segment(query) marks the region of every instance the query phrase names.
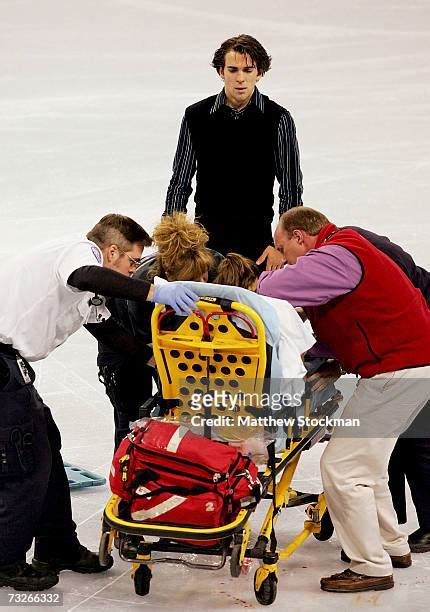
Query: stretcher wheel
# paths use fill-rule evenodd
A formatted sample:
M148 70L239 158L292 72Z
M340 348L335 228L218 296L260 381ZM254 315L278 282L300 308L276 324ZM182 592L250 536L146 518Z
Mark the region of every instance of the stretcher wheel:
M110 531L103 531L100 541L99 548L99 561L101 566L106 567L109 563L111 559L108 548L110 535Z
M261 584L258 590L256 588L257 577L259 573L264 568L258 568L254 576L254 590L256 598L259 603L263 605L270 605L275 601L277 593L277 577L275 572L270 572Z
M235 578L240 576L241 572L240 558L241 548L241 544L234 544L232 548L230 560L230 572L231 576Z
M328 510L326 510L323 515L321 519L321 528L319 533L315 533L313 534L316 539L320 541L325 541L329 539L333 535L334 531L334 527L329 514Z
M136 595L144 596L148 594L150 590L150 582L152 577L152 573L150 569L147 565L142 564L134 573L134 586Z

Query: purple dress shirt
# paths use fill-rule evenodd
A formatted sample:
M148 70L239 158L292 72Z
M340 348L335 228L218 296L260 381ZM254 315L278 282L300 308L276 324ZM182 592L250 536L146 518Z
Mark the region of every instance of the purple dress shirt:
M305 255L298 258L296 264L286 265L283 269L270 272L263 272L259 278L257 293L264 295L287 300L294 306L316 306L324 304L335 298L350 292L359 284L362 276L362 269L359 261L356 256L342 246L336 245L328 245L311 250ZM333 357L331 350L325 344L317 342L310 351L313 357Z

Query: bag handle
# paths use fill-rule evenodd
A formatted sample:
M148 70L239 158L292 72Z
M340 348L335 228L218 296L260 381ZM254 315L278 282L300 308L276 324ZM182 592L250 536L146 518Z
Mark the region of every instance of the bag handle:
M137 470L133 479L130 483L125 489L129 491L134 488L140 485L144 485L150 481L155 481L159 480L160 476L159 474L149 468L144 468L146 469Z
M163 486L157 489L148 492L141 495L136 495L133 497L141 499L148 498L164 493L169 493L184 496L192 496L197 495L208 492L212 492L208 488L198 485L194 486L196 487L189 488L177 486Z

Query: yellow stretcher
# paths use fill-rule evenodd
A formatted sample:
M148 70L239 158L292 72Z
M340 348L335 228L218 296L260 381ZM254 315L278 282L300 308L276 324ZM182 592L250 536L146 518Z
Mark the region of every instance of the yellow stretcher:
M252 510L241 510L233 522L216 528L207 529L139 522L121 518L121 499L115 495L111 497L104 511L100 549L100 562L106 564L114 543L118 546L121 558L133 563L132 576L136 593L143 596L149 593L153 563L180 563L200 569L221 569L229 558L231 576L240 577L245 557L261 561L254 575L254 592L259 603L265 605L273 603L276 597L278 577L278 562L289 557L312 533L317 540L325 540L331 537L333 530L323 494L307 507L303 530L283 548L277 545L274 528L294 492L290 486L302 452L308 449L326 434L325 426L319 424L305 427L288 427L281 452L276 451L273 441L268 446L268 459L266 467L259 475L262 487L262 499L259 504L267 503L267 511L255 542L250 542L250 522ZM191 418L193 411L190 397L223 389L227 392L241 392L246 399L237 409L236 416L243 413L258 414L258 399L267 387L267 351L264 325L258 314L248 306L223 299L201 298L198 304L199 311L187 317L177 317L160 306L155 307L152 318L153 349L160 380L166 418L182 424ZM336 395L321 406L310 416L329 417L337 410L340 398ZM217 430L217 435L236 437L237 431L222 427ZM210 417L225 415L225 406L211 407ZM216 563L195 561L196 556L217 558ZM310 401L307 397L304 402L305 417L310 415ZM205 436L213 433L211 427L203 425ZM261 427L247 432L253 435L261 434ZM205 424L208 420L207 408L202 409ZM198 542L211 541L211 545L199 546ZM193 560L189 559L186 553L193 553Z

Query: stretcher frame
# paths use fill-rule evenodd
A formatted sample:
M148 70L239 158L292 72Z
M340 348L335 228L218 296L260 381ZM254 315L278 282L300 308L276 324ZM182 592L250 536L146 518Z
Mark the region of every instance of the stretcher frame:
M229 557L231 576L238 577L241 573L245 558L257 559L261 562L254 575L254 593L259 604L268 605L276 600L279 561L289 558L311 534L320 541L329 539L333 533L333 526L329 517L323 493L319 494L317 501L308 505L302 531L284 547L279 547L275 535L275 526L283 509L287 507L290 499L292 481L302 452L326 436L325 426L319 424L296 431L288 430L284 451L276 453L273 441L268 447L269 459L265 471L259 474L262 487L262 499L271 500L254 546L249 545L251 509L241 510L234 521L226 525L209 529L139 522L123 519L120 515L120 498L113 494L104 511L99 553L101 564L107 564L112 547L117 542L120 558L133 563L132 574L136 593L143 596L149 593L153 563L181 563L190 567L214 570L221 569ZM199 310L178 322L173 330L163 330L161 323L168 315L161 304L155 308L152 317L153 349L161 384L163 398L168 401L167 415L170 421L180 419L181 407L177 401L184 389L180 364L184 364L186 352L194 352L189 364L196 365L194 353L208 365L215 354L247 355L246 375L254 374L256 391L262 392L266 370L266 348L264 324L256 312L244 304L216 298L201 298L197 306ZM318 417L329 417L339 408L340 394L325 402L318 412ZM255 336L245 337L232 319L232 314L248 319L252 325ZM220 558L218 563L199 563L173 555L188 553ZM138 545L127 548L127 539L131 537L140 537ZM305 417L310 416L310 397L305 397ZM210 377L209 365L206 371L210 380L221 374L217 366ZM219 542L210 546L199 546L198 542L209 541ZM153 559L152 552L167 554ZM179 351L179 356L171 357L172 351ZM155 542L144 538L159 538Z

